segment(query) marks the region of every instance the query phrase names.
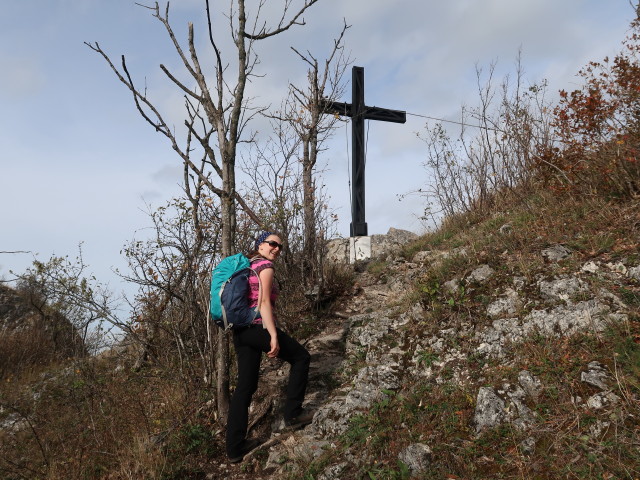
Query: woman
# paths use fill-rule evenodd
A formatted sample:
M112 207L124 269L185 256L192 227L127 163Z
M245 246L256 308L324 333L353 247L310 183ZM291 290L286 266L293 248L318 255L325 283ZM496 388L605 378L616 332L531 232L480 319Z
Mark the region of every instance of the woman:
M307 384L310 359L308 351L288 335L278 328L274 309L279 290L274 280L274 270L273 263L280 255L283 247L281 238L277 234L270 232L263 232L256 238L254 251L249 255L251 266L258 274L259 279L253 275L249 276L250 290L250 303L252 307L259 305L259 315L250 326L233 330L233 341L237 357L238 373L237 385L230 404L226 436L226 447L230 463L240 462L246 454L260 444L255 440L249 442L246 438L248 419L248 412L252 397L257 388L262 351L270 358L279 358L291 364L286 401L284 408L284 419L286 427L291 429L311 423L313 415L302 407Z

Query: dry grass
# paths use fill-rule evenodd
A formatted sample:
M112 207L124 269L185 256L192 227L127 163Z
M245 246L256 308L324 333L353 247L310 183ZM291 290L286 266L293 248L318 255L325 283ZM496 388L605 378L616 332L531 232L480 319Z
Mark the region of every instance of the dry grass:
M190 422L207 422L206 412L195 410L201 404L199 387L186 385L179 377L168 372L150 371L138 374L114 370L114 363L93 359L68 365L64 370L52 369L37 382L15 382L3 385L0 393L4 409L0 420L5 420L12 414L18 419L18 426L13 432L4 430L0 450L0 473L5 478L167 478L166 474L185 462L169 464L170 451L166 447L185 448L180 438L181 428Z

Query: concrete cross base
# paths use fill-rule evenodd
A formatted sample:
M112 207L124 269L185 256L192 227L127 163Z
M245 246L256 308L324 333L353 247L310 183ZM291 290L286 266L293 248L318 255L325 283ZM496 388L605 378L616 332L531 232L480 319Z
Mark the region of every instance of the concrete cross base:
M359 260L365 260L371 258L371 236L360 236L358 237L350 237L349 249L349 253L350 263L352 264Z

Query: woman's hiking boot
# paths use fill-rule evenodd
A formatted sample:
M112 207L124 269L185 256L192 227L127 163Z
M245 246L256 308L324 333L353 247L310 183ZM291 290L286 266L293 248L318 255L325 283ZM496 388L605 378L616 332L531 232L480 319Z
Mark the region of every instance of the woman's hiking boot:
M249 440L245 440L245 441L238 455L229 456L229 463L236 464L234 463L239 463L245 458L243 457L259 446L262 442L257 439L253 439Z
M312 423L315 413L314 411L303 409L300 414L293 418L284 420L285 426L285 430L289 431L298 429Z

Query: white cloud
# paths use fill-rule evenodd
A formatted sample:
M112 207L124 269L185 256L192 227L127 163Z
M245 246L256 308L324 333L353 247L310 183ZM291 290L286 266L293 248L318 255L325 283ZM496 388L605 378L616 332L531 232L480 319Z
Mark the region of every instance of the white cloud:
M183 169L180 162L178 157L176 155L176 160L174 164L168 164L163 166L151 174L151 178L156 182L161 185L175 185L177 181L181 180L183 173Z
M16 101L39 93L45 85L46 77L41 65L36 59L28 57L13 57L0 53L0 63L3 67L0 77L0 96L6 101Z

